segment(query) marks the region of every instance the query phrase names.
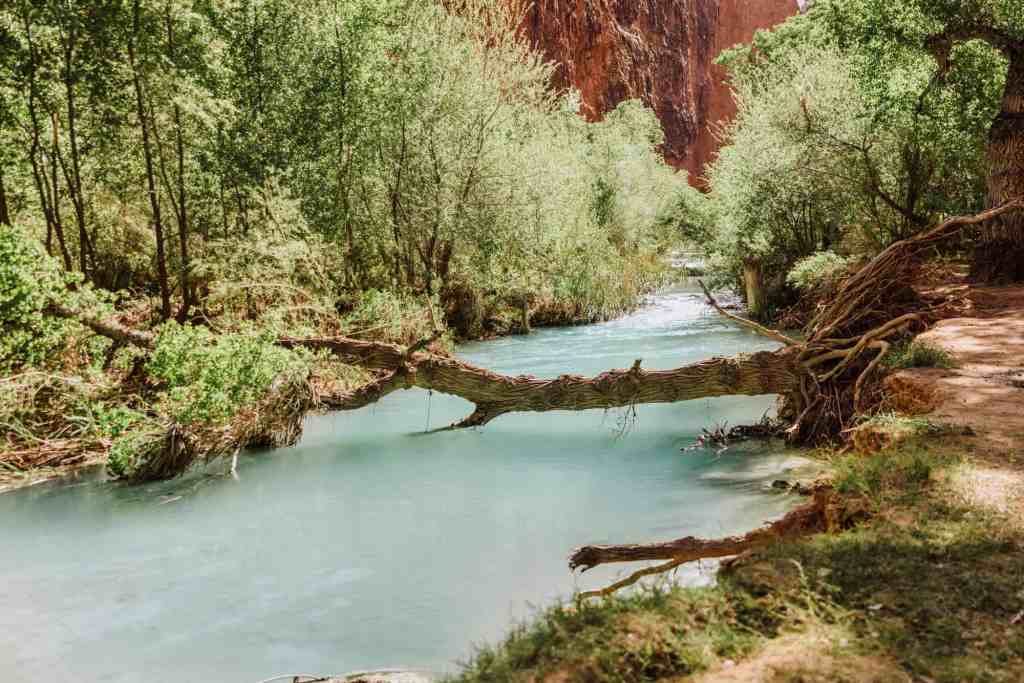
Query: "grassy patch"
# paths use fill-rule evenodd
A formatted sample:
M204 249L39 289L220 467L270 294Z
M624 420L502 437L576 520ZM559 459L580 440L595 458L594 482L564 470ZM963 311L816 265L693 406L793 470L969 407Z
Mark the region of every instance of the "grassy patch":
M954 462L955 457L947 452L937 451L915 443L868 457L854 453L832 458L834 473L833 485L839 493L864 497L880 504L920 496L929 484L935 471Z
M757 555L764 561L796 561L803 567L811 591L828 597L851 617L857 648L889 657L913 676L942 683L958 681L1018 681L1024 679L1024 631L1018 617L1024 609L1024 533L1001 516L960 504L944 484L948 470L971 466L956 453L933 442L921 441L868 457L848 456L834 460L836 490L870 499L876 512L870 521L844 533L817 536L802 542L781 544Z
M575 607L559 605L539 613L532 622L517 626L501 644L480 649L461 675L449 681L463 683L539 680L551 675L560 681L629 682L661 679L702 671L722 659L736 659L749 652L769 634L773 634L780 621L776 605L741 593L734 593L718 588L688 589L667 585L648 587L611 599Z
M958 362L947 349L922 340L912 340L894 346L887 354L883 360L883 365L891 369L930 368L942 368L949 369L958 367Z
M1024 561L1020 539L1006 535L997 525L961 509L933 502L893 518L882 516L870 524L840 535L819 537L809 542L777 548L769 552L799 561L820 590L828 590L835 601L852 614L860 645L893 656L908 672L937 681L1019 681L1024 673L1024 631L1010 624L1023 607Z
M711 588L691 589L668 585L645 589L579 608L556 606L515 629L502 644L482 649L455 681L470 683L509 681L603 682L673 680L720 666L726 659L770 675L750 680L903 680L904 672L915 680L1008 682L1024 679L1024 533L1004 518L963 504L946 488L947 472L971 466L939 442L918 439L872 456L834 456L835 488L843 494L870 502L872 517L851 530L776 545L743 559ZM815 639L824 631L843 634L827 647ZM869 674L875 668L897 677ZM781 669L780 649L788 655Z

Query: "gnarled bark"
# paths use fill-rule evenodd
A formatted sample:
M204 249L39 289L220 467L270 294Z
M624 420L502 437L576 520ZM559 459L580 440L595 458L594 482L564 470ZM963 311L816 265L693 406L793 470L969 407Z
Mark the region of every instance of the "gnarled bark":
M998 206L1014 197L1024 196L1024 42L1015 51L1009 51L1010 65L1001 110L990 129L987 156L989 164L988 189L988 206ZM1016 282L1024 280L1024 209L995 219L983 229L972 266L972 277L983 282Z
M967 14L952 22L945 31L929 37L924 45L932 54L943 72L949 69L952 50L955 44L973 40L982 40L1003 53L1008 61L1007 78L999 112L991 125L986 155L989 163L987 182L987 204L990 208L1003 206L1015 198L1024 197L1024 40L998 28L994 17L988 14ZM982 229L971 270L972 278L984 282L1014 282L1024 280L1024 209L996 216Z
M344 361L387 372L383 378L348 394L326 397L324 405L334 410L350 410L360 408L398 390L416 387L458 396L475 404L477 410L452 428L482 426L499 416L513 412L542 412L562 410L612 409L644 403L664 403L730 395L788 395L799 391L802 370L793 352L761 352L729 358L716 358L670 370L644 371L638 359L631 369L611 370L592 378L566 374L554 379L501 375L456 359L424 352L409 353L399 346L340 338L319 339L281 339L282 346L327 350Z

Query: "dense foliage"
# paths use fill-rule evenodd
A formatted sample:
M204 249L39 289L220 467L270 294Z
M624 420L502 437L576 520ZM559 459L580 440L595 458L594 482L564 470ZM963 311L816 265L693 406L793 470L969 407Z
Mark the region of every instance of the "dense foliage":
M0 372L30 379L38 369L70 378L86 373L106 388L69 412L101 442L111 442L117 474L145 465L138 456L168 424L205 430L238 418L283 383L307 380L318 360L274 347L275 335L339 334L411 344L448 327L455 336L476 337L522 330L534 324L587 322L613 316L632 307L664 277L663 254L679 237L673 216L680 196L690 190L656 153L663 134L653 113L629 101L593 125L578 116L578 96L551 90L551 68L518 36L518 16L485 0L460 3L456 13L428 0L351 0L298 3L287 0L104 0L92 3L16 0L0 7ZM50 301L156 333L152 352L141 355L47 314ZM11 437L10 448L41 443L46 429L61 429L57 417ZM321 364L319 382L345 382L351 373ZM10 415L26 413L32 402L11 407ZM29 396L28 384L10 395Z
M465 3L456 17L432 2L403 0L294 3L281 0L139 0L129 3L111 1L88 4L16 2L0 12L3 157L0 161L5 206L70 270L97 286L151 293L159 298L160 317L185 320L224 301L216 296L257 283L296 286L326 309L353 305L369 290L442 298L441 307L459 307L460 296L485 307L526 292L570 305L581 318L605 317L632 305L656 269L650 257L670 238L657 221L681 183L654 152L662 136L653 114L629 102L595 127L578 118L574 98L555 96L549 88L550 70L516 35L516 17L482 2ZM267 293L250 294L251 311ZM635 282L622 283L623 272L635 273Z
M42 363L60 343L66 324L44 314L51 297L62 288L63 282L57 265L43 253L42 247L21 231L11 226L0 225L0 373L7 373L24 364Z
M1008 85L1005 45L985 31L1024 31L1020 6L1009 2L948 3L920 0L894 2L823 0L772 31L759 33L753 44L728 51L720 58L732 74L740 114L726 132L728 144L706 174L711 191L705 230L712 236L713 265L721 280L740 283L744 264L756 262L771 300L783 304L794 295L785 277L798 261L829 249L843 256L870 255L948 215L973 212L1006 199L992 196L993 158L990 130L1000 111Z

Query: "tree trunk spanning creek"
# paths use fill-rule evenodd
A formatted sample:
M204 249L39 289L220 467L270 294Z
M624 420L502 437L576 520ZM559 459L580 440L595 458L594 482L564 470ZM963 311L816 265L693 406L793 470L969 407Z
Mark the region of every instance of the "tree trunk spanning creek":
M731 397L603 411L508 413L479 429L434 431L465 418L474 407L460 398L418 389L396 392L366 409L310 415L297 446L239 459L238 482L226 475L227 459L201 466L176 479L126 486L78 479L72 486L40 485L0 496L0 527L16 562L0 563L0 624L13 651L0 646L0 680L35 681L65 670L82 680L147 681L214 680L259 681L279 673L329 673L395 667L439 669L470 654L472 643L500 639L514 620L531 616L531 608L582 590L603 588L638 565L612 564L581 573L567 571L566 555L579 544L671 539L689 534L710 538L747 531L788 512L800 499L770 491L773 479L792 479L807 463L777 444L739 443L720 455L714 449L685 452L705 426L754 422L775 404L775 397ZM654 296L650 305L623 319L591 326L539 330L533 334L459 346L458 359L506 375L532 374L549 379L568 373L592 376L642 357L649 371L701 362L710 356L765 352L779 346L711 312L696 285ZM695 564L677 570L684 582L707 581L707 573Z

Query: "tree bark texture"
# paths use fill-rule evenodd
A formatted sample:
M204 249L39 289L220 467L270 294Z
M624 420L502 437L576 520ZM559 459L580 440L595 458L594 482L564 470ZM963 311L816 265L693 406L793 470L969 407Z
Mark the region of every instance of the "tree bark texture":
M128 40L128 54L136 103L138 121L141 133L148 194L150 200L156 249L157 270L161 301L161 310L162 320L171 318L171 304L160 202L156 187L152 150L149 133L149 122L146 112L143 82L135 52L135 43L140 30L140 11L139 0L133 4L133 23L132 32Z
M4 182L3 168L0 165L0 225L11 226L11 221L6 190Z
M760 318L763 314L763 280L761 264L759 260L755 258L749 258L744 261L743 268L743 275L747 301L747 309L750 315L755 318Z
M279 342L286 347L329 351L341 360L386 373L381 379L348 394L323 398L325 407L334 410L353 410L369 404L397 390L417 387L457 396L475 404L475 412L452 428L483 426L500 415L515 412L544 412L562 410L611 409L646 403L665 403L729 395L789 395L799 391L803 371L793 352L761 352L729 358L716 358L670 370L642 370L638 360L631 369L611 370L592 378L567 374L553 379L502 375L453 358L420 352L411 353L399 346L341 338L283 339Z
M1014 198L1024 197L1024 44L1017 50L1006 50L1011 60L1001 110L990 130L987 155L989 164L988 191L988 207L999 206ZM984 227L978 244L972 269L972 276L979 281L1000 283L1024 281L1024 210L1002 215Z

